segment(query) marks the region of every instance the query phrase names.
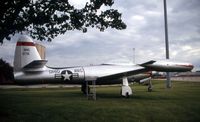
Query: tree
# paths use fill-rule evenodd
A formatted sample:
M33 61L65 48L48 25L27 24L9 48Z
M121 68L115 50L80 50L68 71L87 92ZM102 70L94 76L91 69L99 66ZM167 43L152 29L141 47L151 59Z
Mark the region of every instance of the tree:
M2 59L0 59L0 85L3 81L4 84L6 81L13 81L14 79L13 68L14 67L10 66L11 65Z
M121 30L126 28L126 24L122 21L121 17L121 13L117 12L119 11L111 8L100 12L101 6L110 6L110 7L114 4L114 0L90 0L90 2L87 2L83 8L79 9L76 8L67 1L69 0L0 0L0 7L1 8L0 15L0 43L3 43L4 38L10 40L10 35L14 35L16 33L20 33L25 31L29 33L32 37L41 40L46 40L50 41L59 34L63 34L71 30L79 30L87 33L87 28L90 27L94 28L95 27L102 31L109 27Z

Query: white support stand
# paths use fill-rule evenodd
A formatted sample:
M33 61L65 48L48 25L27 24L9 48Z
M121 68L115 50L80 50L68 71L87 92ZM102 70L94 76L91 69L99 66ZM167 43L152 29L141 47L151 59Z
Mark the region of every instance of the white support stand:
M131 94L132 96L132 90L129 85L127 77L123 77L122 82L122 88L121 95L128 98Z

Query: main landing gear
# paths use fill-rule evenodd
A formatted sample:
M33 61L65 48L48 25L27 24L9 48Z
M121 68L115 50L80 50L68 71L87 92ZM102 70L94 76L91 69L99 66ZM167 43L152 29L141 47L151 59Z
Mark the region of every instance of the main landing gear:
M123 97L129 98L130 95L132 95L132 90L129 85L127 77L123 77L122 81L122 85L121 94Z
M86 95L88 100L96 100L96 81L94 81L96 80L92 81L92 87L91 88L93 89L90 90L90 87L87 80L85 83L84 81L81 88L81 91L84 92L82 93ZM91 94L90 92L91 90Z
M96 83L94 80L92 83L92 95L90 92L90 88L87 81L85 82L83 82L81 88L81 92L82 90L83 94L87 95L88 99L90 95L94 96L92 97L95 101L96 99ZM122 80L121 95L122 96L127 98L131 97L129 96L132 95L132 90L130 86L129 85L127 77L123 77ZM152 85L151 79L150 78L148 85L148 92L151 92L153 88Z

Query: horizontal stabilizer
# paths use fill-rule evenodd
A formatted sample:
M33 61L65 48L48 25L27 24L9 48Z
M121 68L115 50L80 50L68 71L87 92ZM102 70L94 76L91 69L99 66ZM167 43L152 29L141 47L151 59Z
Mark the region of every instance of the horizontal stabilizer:
M32 62L28 64L23 67L25 69L32 69L43 68L47 62L47 60L36 60L32 61Z

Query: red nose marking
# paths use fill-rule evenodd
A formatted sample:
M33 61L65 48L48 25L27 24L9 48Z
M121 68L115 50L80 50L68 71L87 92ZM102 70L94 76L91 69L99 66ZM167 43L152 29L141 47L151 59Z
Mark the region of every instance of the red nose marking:
M194 66L190 64L186 65L178 65L176 66L181 66L193 68Z

